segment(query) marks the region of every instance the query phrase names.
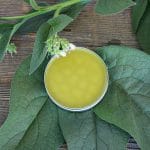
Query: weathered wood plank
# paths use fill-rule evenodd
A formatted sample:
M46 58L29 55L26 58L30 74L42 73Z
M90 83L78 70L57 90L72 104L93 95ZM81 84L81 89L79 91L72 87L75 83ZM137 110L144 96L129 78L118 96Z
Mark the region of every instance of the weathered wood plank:
M0 87L0 125L4 122L7 116L8 112L8 106L10 95L10 84L6 83L4 83L2 84L1 82Z
M116 15L110 16L104 16L98 15L94 13L93 8L95 3L94 1L87 6L76 20L63 31L60 35L69 39L73 43L77 45L89 48L93 50L99 46L105 45L109 43L113 44L122 44L133 47L138 47L135 37L132 33L131 28L130 9ZM12 77L15 73L16 69L23 59L29 55L32 51L34 41L35 37L35 34L30 34L26 35L19 35L14 37L13 40L16 44L18 53L12 57L8 53L4 60L0 65L0 126L4 122L7 116L8 112L8 106L10 95L10 86ZM24 3L23 0L0 0L0 16L5 16L20 15L26 13L30 9L27 4ZM129 150L134 150L138 148L134 141L130 142L130 140L127 146ZM56 0L45 0L48 2L52 3Z

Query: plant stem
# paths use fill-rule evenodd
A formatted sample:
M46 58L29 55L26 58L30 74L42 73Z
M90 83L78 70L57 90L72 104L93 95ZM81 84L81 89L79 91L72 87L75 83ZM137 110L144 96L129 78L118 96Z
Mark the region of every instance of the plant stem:
M58 16L62 8L61 7L59 8L55 11L54 18Z
M34 10L39 10L43 8L39 6L38 5L35 0L30 0L30 4Z
M11 20L18 19L31 18L39 15L44 14L48 12L56 10L60 8L61 8L61 9L69 6L80 2L82 0L71 0L69 1L64 2L57 4L56 4L52 6L48 6L38 11L28 14L20 16L5 17L0 17L1 20Z

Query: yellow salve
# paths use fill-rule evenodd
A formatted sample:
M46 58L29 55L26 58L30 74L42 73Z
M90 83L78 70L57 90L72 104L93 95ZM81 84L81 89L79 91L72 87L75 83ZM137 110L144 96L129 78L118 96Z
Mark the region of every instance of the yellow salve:
M69 51L65 57L60 56L59 58L52 58L46 68L45 73L45 86L47 90L48 93L55 103L63 107L73 109L77 109L89 107L90 105L94 105L99 99L101 97L102 97L107 87L108 79L107 69L106 66L101 58L95 53L89 50L82 48L76 48L75 50Z

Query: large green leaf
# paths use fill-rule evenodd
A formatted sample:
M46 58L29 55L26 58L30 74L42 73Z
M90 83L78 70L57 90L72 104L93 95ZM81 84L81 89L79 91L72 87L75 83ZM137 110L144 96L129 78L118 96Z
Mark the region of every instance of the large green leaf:
M30 65L30 74L32 74L41 64L44 60L46 56L47 52L47 50L45 46L46 43L45 43L49 35L49 31L51 26L50 25L50 24L46 22L47 23L42 24L38 31L36 35L36 39L34 45L32 56L31 62Z
M14 150L18 149L19 150L24 149L29 150L31 149L30 144L34 147L38 146L41 147L45 147L49 146L55 149L58 145L62 143L63 139L60 132L58 125L57 112L55 106L47 102L49 101L48 97L46 92L44 88L43 79L43 74L45 67L41 67L32 75L30 76L28 75L30 60L29 58L23 62L17 71L13 79L11 89L11 94L10 109L8 117L4 124L0 129L0 150ZM55 139L50 139L53 137ZM42 115L45 114L45 116Z
M61 31L73 21L74 20L70 17L66 15L62 15L64 14L60 15L59 16L52 19L48 20L48 22L52 28L51 28L49 32L49 36L55 35L56 33Z
M147 6L148 2L148 0L136 0L136 5L133 7L132 12L132 24L133 30L136 34L136 32L138 29L138 27L143 16Z
M139 42L140 45L144 51L150 54L150 1L149 4L148 3L147 8L144 15L143 16L139 25L139 27L137 33L137 38Z
M59 127L58 124L58 115L56 106L49 100L44 104L44 105L40 112L37 116L34 121L29 128L21 141L15 150L25 150L23 149L30 150L54 150L59 148L64 142L64 140Z
M107 46L97 50L97 53L103 58L106 63L108 67L110 79L109 88L107 93L103 100L95 109L96 114L101 118L106 121L115 125L125 130L135 138L142 150L149 150L150 136L150 75L150 56L141 51L131 48L116 46Z
M34 45L32 57L30 67L30 74L31 74L38 68L45 58L47 53L47 49L46 44L47 39L51 37L49 36L52 36L58 32L59 32L65 28L72 20L73 19L68 16L64 15L61 15L55 18L51 19L42 25L38 31L36 37L35 43Z
M135 5L135 4L136 3L131 0L97 0L96 6L95 9L96 12L104 15L108 15L120 12L129 7Z
M17 34L23 34L27 33L36 32L42 24L52 17L53 13L54 12L51 12L44 14L33 17L29 19L21 26L17 32Z
M93 111L89 111L80 113L73 113L62 110L59 109L59 118L60 126L62 130L64 137L67 143L68 149L69 150L118 150L124 150L126 146L129 135L112 125L107 123L103 120L99 119L94 115Z

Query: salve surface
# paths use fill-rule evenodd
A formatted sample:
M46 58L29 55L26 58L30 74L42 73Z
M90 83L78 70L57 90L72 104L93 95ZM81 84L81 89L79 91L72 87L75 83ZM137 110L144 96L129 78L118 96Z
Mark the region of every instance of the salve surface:
M107 84L107 70L105 65L101 58L94 53L94 52L80 48L76 48L76 49L69 52L68 52L66 57L64 57L54 58L47 66L45 73L45 86L50 96L54 99L56 103L67 108L71 108L75 109L87 107L96 102L102 95L103 94Z

